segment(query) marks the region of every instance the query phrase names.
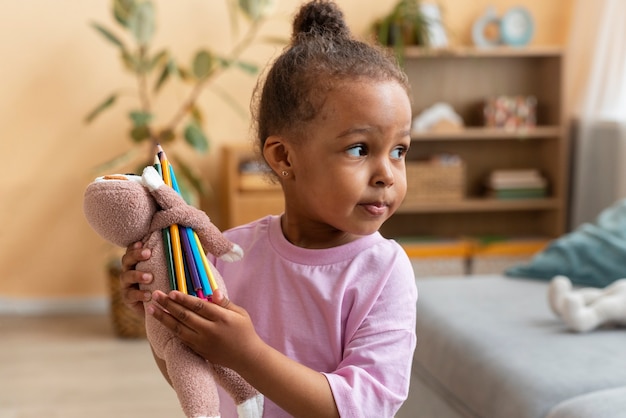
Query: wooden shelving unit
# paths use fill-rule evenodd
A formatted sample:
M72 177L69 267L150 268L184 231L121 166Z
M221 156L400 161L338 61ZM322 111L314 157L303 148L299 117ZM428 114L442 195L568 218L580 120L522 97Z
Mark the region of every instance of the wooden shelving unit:
M463 48L444 50L406 49L405 68L411 84L414 116L438 102L449 103L463 119L466 126L460 132L415 134L408 158L416 160L443 153L459 155L466 164L465 198L457 201L427 201L404 204L384 226L382 232L388 236L425 235L440 236L487 235L530 235L551 238L559 236L565 231L567 207L568 142L564 123L563 86L563 51L556 47L534 48L497 48L487 49ZM547 178L549 186L548 197L540 199L500 200L485 197L484 181L493 169L536 168ZM537 128L512 131L483 127L482 109L485 99L501 95L534 95L537 99Z
M568 144L563 115L563 51L555 46L523 49L503 48L484 49L464 48L439 51L410 48L406 50L405 66L412 88L413 111L415 115L438 102L447 102L460 114L467 126L460 132L415 134L408 159L422 159L435 154L446 153L459 155L466 164L464 199L452 201L428 201L407 203L383 226L382 231L386 236L426 235L447 237L496 235L557 237L565 232L567 209ZM284 205L281 191L257 191L241 190L239 186L239 164L254 155L247 145L224 148L226 195L223 200L227 227L238 225L271 213L282 213ZM539 199L501 200L485 197L483 184L486 178L493 169L536 168L545 176L549 184L548 197ZM483 126L482 108L485 98L498 95L534 95L537 99L537 128L512 132Z
M252 160L256 157L250 146L244 145L223 147L224 177L226 181L225 194L221 200L223 204L223 213L225 217L225 228L229 228L247 223L269 214L280 214L284 209L284 202L282 191L276 188L271 188L256 190L243 190L240 183L240 165L244 162Z

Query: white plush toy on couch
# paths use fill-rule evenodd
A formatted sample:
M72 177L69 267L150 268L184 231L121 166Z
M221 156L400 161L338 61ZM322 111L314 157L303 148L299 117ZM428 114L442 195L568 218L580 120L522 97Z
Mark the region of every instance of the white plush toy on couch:
M577 332L587 332L604 325L615 325L626 326L626 278L619 279L603 288L586 287L575 289L567 276L558 275L551 280L548 292L549 305L554 313L561 318L570 329Z

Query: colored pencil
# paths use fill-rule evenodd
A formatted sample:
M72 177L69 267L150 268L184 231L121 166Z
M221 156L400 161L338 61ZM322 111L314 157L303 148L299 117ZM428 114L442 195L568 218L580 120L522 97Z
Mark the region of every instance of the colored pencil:
M166 259L166 263L170 285L171 290L177 290L175 272L173 260L172 247L171 236L169 228L163 228L162 231L164 247L164 251ZM155 155L155 161L154 166L158 173L162 176L162 170L161 165L157 157Z
M188 294L182 249L180 238L180 231L177 224L170 225L170 230L172 246L172 258L173 258L176 277L177 290ZM159 150L158 155L162 167L163 179L166 185L172 187L172 184L169 167L169 163L161 147L158 146Z
M204 252L200 251L201 256L203 264L207 273L208 279L210 285L206 294L210 295L218 289L218 286L216 281L211 270L209 263ZM195 238L199 247L202 247L198 236L196 234ZM210 291L210 293L207 292Z
M191 279L192 287L199 298L204 298L203 286L200 277L200 272L205 268L198 263L199 259L196 259L194 248L193 248L196 244L195 240L191 239L193 236L193 231L191 228L183 226L179 226L179 231L180 229L183 255L188 267L188 275ZM181 194L181 193L172 165L169 166L172 186L177 193Z

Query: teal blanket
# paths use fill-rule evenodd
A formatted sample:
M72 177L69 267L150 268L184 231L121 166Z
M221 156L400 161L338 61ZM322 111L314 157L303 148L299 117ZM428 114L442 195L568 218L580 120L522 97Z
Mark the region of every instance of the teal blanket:
M626 199L619 201L602 212L594 223L585 223L575 230L553 241L541 252L534 256L528 264L516 266L507 270L505 274L512 277L521 277L545 280L550 280L556 275L565 275L575 284L583 286L596 287L604 287L618 279L626 277Z

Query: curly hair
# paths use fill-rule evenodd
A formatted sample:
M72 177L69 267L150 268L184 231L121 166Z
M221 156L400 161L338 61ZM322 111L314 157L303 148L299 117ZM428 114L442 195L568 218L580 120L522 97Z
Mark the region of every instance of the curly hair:
M272 135L282 135L293 140L305 138L306 124L316 117L323 105L327 93L338 84L350 80L397 81L409 93L410 88L405 74L392 54L381 47L365 43L354 38L345 21L343 13L334 2L327 0L313 0L302 5L293 22L291 42L274 62L266 75L264 80L260 79L253 94L252 108L257 134L257 144L262 151L266 139Z

